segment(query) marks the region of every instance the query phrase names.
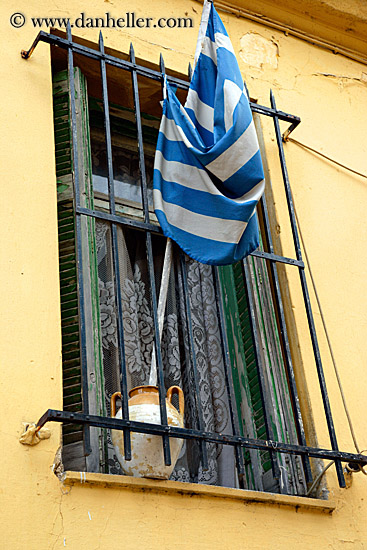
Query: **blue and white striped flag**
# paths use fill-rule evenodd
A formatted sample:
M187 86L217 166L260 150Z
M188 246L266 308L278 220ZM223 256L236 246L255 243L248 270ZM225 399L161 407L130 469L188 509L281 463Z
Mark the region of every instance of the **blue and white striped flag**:
M205 264L222 265L234 263L254 251L259 245L258 225L256 215L256 206L264 190L264 176L259 148L251 112L236 57L227 33L212 3L207 1L204 5L195 58L196 64L184 108L180 103L169 83L165 81L163 111L155 158L153 188L155 212L164 234L174 240L190 257Z

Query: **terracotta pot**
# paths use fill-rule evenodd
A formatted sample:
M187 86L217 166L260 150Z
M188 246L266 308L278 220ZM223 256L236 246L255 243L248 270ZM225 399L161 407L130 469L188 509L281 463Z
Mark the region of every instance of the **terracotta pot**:
M183 443L182 439L170 438L171 466L166 466L164 461L162 437L149 434L131 432L131 443L132 457L131 461L125 461L124 454L123 430L111 430L112 440L118 459L125 474L136 477L145 477L163 479L169 478L178 459ZM158 387L154 386L138 386L129 391L129 419L133 421L161 424ZM173 386L168 389L166 397L166 406L168 425L178 427L184 427L184 396L182 390L177 386ZM121 408L116 412L116 400L121 397L121 392L115 392L111 398L111 415L119 420L123 417ZM172 404L172 397L176 392L179 402L179 412Z

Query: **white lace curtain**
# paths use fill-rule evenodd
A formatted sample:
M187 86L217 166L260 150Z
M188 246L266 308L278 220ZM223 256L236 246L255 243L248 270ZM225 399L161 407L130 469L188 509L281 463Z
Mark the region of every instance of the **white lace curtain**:
M218 320L218 315L211 267L186 258L187 273L195 352L204 425L205 430L226 433L232 433ZM144 232L118 228L118 245L123 307L125 354L128 382L128 389L140 385L148 384L153 344L153 320L151 312ZM179 385L183 390L185 398L185 427L197 428L197 410L192 371L189 356L186 316L179 262L176 257L171 270L162 342L162 355L166 389L172 385ZM113 392L120 390L120 368L118 358L118 347L115 293L113 278L110 225L97 220L96 231L103 357L104 387L106 409L110 415L110 398ZM190 482L196 482L233 487L237 486L233 447L207 444L209 470L203 471L198 443L186 440L171 479ZM156 286L159 292L165 244L165 239L153 236L154 264ZM106 450L109 473L122 474L110 437L107 432Z

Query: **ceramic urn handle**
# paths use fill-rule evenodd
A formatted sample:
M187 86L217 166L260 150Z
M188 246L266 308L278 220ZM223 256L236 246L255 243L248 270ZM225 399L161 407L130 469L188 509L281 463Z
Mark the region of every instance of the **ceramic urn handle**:
M178 386L172 386L168 389L166 397L169 403L172 404L172 397L175 392L178 396L179 404L179 412L183 419L184 413L184 395L182 389Z
M121 392L115 392L111 397L111 416L114 417L116 416L116 402L118 398L121 399Z

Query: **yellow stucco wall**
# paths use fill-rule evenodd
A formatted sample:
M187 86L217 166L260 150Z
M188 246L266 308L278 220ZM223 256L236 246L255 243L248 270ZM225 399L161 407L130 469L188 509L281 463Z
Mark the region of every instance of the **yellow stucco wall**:
M1 79L1 253L1 352L0 405L1 425L0 547L10 549L104 549L113 545L132 550L138 543L147 548L195 548L308 549L367 549L367 478L358 473L349 489L339 489L333 467L327 473L327 483L336 508L332 515L315 510L202 495L179 494L88 485L62 486L50 469L60 442L60 426L51 423L52 437L33 448L18 444L23 422L34 421L48 408L62 407L60 323L58 285L56 203L49 45L40 44L30 61L21 60L20 50L29 47L37 32L29 22L31 16L78 16L82 10L94 18L108 12L117 16L133 9L127 3L95 0L81 6L80 1L19 1L15 10L7 0L0 5L2 46ZM366 278L367 272L365 214L367 203L367 182L288 142L285 147L295 201L360 447L367 447L365 424L367 385L366 367L367 307ZM358 170L367 173L366 126L367 66L246 19L222 14L252 96L268 106L270 87L274 91L279 108L303 118L293 137ZM172 2L136 3L133 11L146 17L193 16L194 29L167 30L104 31L106 46L126 52L133 39L137 57L156 62L162 50L167 68L185 72L194 52L201 8L199 2L178 0ZM303 367L311 400L319 446L329 445L296 271L287 268L291 291L292 309L297 323ZM341 450L354 451L314 298L311 292L320 345ZM283 254L294 256L270 119L263 124L273 186ZM8 19L16 10L25 14L28 20L24 28L14 29ZM78 34L96 42L98 30L78 30ZM253 45L256 55L249 56L248 43Z

